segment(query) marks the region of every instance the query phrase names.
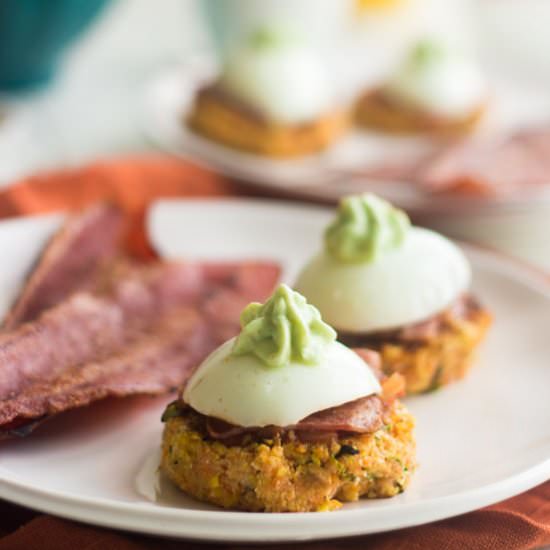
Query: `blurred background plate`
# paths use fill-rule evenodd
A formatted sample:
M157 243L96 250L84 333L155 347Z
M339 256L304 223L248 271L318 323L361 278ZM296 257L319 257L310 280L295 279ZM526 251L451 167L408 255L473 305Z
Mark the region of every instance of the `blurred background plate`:
M214 142L198 135L186 126L185 121L190 111L197 90L216 75L216 64L214 58L196 57L183 66L177 66L166 70L153 79L146 93L143 126L148 137L163 150L184 158L193 160L227 176L259 189L320 202L336 202L342 195L362 191L375 192L395 202L415 216L447 213L503 211L550 207L550 186L539 186L536 192L516 194L511 196L485 198L431 193L408 181L379 181L361 176L361 172L382 164L418 158L436 150L435 141L420 137L395 137L352 129L348 134L325 152L291 160L271 159L238 151ZM550 95L543 86L523 83L494 74L490 80L493 96L487 118L475 135L481 138L507 135L516 130L550 123Z
M108 2L108 0L88 0L84 2L76 2L72 0L1 0L0 5L0 91L9 91L26 90L46 84L53 76L63 50L89 25Z

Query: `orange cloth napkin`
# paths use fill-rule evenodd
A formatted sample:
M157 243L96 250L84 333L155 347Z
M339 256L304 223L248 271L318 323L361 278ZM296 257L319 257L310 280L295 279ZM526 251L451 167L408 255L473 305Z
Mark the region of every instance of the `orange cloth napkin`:
M155 156L102 163L82 169L32 177L0 193L0 217L4 217L80 207L100 199L112 200L124 208L135 228L129 245L136 251L147 252L146 242L140 225L146 206L153 198L164 196L206 196L242 194L236 186L220 177L179 160ZM431 524L399 531L363 537L296 545L291 547L314 550L340 549L353 550L428 550L432 549L453 550L520 550L536 548L550 543L550 481L526 493L479 511ZM81 549L162 550L219 549L219 545L202 545L195 542L170 541L98 528L77 523L34 512L0 500L0 550L68 550ZM237 543L228 548L240 548Z

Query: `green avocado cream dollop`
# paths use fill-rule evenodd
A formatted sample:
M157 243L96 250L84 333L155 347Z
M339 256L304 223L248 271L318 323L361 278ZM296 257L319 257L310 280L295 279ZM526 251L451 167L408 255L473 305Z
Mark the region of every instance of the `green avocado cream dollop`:
M439 43L435 40L431 40L427 38L418 42L411 51L410 55L407 61L410 67L421 67L433 62L438 62L445 59L449 53L443 44Z
M340 202L335 220L327 228L325 234L325 248L327 253L339 262L356 263L369 262L375 260L379 254L398 247L404 242L410 223L408 216L401 210L394 207L388 202L370 193L346 196Z
M250 34L247 41L247 45L251 48L259 51L272 49L285 46L297 42L298 38L286 29L275 26L265 26L259 28Z
M318 364L322 358L325 348L336 340L336 331L322 321L319 311L307 302L303 296L282 283L264 304L251 302L243 311L240 319L241 331L235 340L231 354L236 356L250 354L257 356L268 367L282 367L293 362L311 365Z

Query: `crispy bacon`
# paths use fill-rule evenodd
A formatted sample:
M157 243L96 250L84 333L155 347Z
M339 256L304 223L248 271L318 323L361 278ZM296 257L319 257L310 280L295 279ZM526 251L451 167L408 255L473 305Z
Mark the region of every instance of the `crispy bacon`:
M548 175L550 171L550 127L543 126L538 128L531 128L496 137L463 140L443 143L432 150L425 151L418 154L401 156L398 160L383 160L379 163L357 171L358 178L397 182L407 181L415 184L420 191L441 195L445 194L484 199L518 196L525 193L536 195L549 183Z
M166 264L151 268L139 269L117 281L109 295L99 296L89 292L80 292L45 313L37 320L23 325L14 331L0 335L0 368L3 375L0 380L0 399L4 400L24 390L32 381L54 376L72 366L107 357L125 348L141 334L151 330L168 308L190 302L199 293L197 266ZM0 411L0 424L6 421Z
M238 330L238 312L250 301L266 299L279 277L279 267L273 264L248 262L221 264L163 263L121 270L105 295L87 291L79 292L44 313L36 320L0 336L0 422L6 429L0 433L0 438L18 434L37 420L113 395L120 396L138 393L162 393L176 388L186 380L195 365L221 342L222 333L234 335ZM227 308L214 308L215 303L227 303Z
M179 311L171 324L164 323L162 327L158 327L153 334L144 336L126 350L122 350L103 360L91 361L65 369L50 380L37 380L27 385L23 391L1 403L1 420L9 419L0 435L7 435L28 425L29 419L41 419L110 396L120 397L137 393L158 394L174 389L183 383L194 367L215 344L205 324L193 309Z
M14 305L4 321L3 326L4 330L11 330L21 323L35 319L42 312L58 303L76 291L94 286L103 266L117 253L124 226L122 212L113 205L100 204L90 208L79 214L72 216L52 239L42 254Z
M431 341L436 338L455 321L470 319L480 310L481 306L476 297L471 294L463 294L446 309L424 320L391 330L386 330L378 332L361 333L339 332L339 339L345 344L354 348L357 353L362 354L364 348L368 348L372 351L378 349L383 343L392 343L404 345L415 345ZM368 358L364 357L368 363Z
M358 434L374 432L383 426L384 421L385 403L376 395L371 395L309 415L298 423L293 425L282 427L274 426L245 428L231 424L219 419L210 417L204 417L206 429L210 437L232 443L240 442L245 435L252 434L257 438L272 438L276 435L283 435L292 431L301 439L310 442L320 442L337 436L341 432Z
M446 148L417 171L416 178L431 192L450 192L494 196L509 195L523 191L527 188L548 184L550 140L550 132L547 127L519 132L502 138L487 140L466 141Z
M371 395L331 408L315 413L307 417L292 428L296 430L304 429L310 431L331 431L338 432L371 433L379 429L383 424L384 402L376 395Z

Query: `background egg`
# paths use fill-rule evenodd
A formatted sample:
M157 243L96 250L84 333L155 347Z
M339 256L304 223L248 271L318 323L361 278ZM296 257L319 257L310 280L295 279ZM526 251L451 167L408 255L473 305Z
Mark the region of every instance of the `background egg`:
M471 280L471 270L468 262L459 248L446 238L429 230L413 227L401 247L384 253L372 262L352 263L340 263L324 252L317 255L303 269L296 282L295 288L320 310L324 320L338 330L353 332L368 332L389 329L424 320L444 310L468 288Z
M229 57L222 79L223 86L238 97L258 110L268 118L283 123L297 123L311 121L331 110L335 100L333 87L327 68L315 51L304 45L290 43L262 50L256 50L250 47L243 47Z
M457 54L445 56L441 61L432 62L420 67L409 67L397 72L387 85L387 93L397 100L411 106L437 115L449 117L464 116L474 110L485 101L487 94L487 85L481 69L474 61Z

